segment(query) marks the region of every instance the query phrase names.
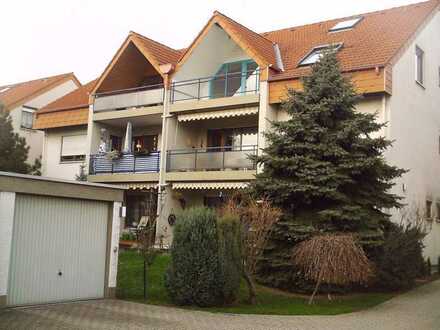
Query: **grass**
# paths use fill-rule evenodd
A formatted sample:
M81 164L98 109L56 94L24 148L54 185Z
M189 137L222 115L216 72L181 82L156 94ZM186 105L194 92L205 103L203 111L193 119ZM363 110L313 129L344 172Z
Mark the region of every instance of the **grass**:
M394 294L386 293L365 293L346 296L334 296L332 302L326 298L317 298L312 306L307 304L307 297L297 296L257 285L257 304L251 305L246 303L247 289L244 283L240 289L238 301L233 305L228 306L204 308L190 307L192 309L214 312L224 313L247 314L290 315L333 315L352 312L372 307L392 298ZM143 263L141 256L135 251L124 251L119 254L118 281L118 298L151 304L173 306L166 292L164 282L164 275L170 260L169 254L162 254L157 256L154 262L147 271L147 300L143 300L143 271L142 267Z

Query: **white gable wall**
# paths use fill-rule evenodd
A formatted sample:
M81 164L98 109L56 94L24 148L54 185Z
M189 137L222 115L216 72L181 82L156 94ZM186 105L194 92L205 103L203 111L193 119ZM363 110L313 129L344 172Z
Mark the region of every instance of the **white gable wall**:
M389 139L395 140L393 148L387 152L387 158L390 163L410 170L398 183L394 188L395 193L404 196L409 208L419 207L423 213L426 199L432 200L432 213L435 218L440 218L435 209L435 202L440 203L440 83L439 71L440 63L440 12L436 15L418 35L394 66L393 71L393 79L392 96L387 99L387 108L390 113ZM435 221L427 222L433 228L426 240L426 248L425 253L435 265L440 254L440 224ZM425 53L424 60L424 87L415 82L415 48L417 44ZM394 219L399 220L399 216L394 213Z
M28 159L29 163L33 164L34 160L42 155L43 146L44 132L30 129L21 128L21 119L23 108L23 106L20 106L10 110L10 114L14 131L26 139L26 144L30 147L28 155ZM59 85L36 97L25 103L26 106L39 109L67 94L79 87L77 86L72 79Z

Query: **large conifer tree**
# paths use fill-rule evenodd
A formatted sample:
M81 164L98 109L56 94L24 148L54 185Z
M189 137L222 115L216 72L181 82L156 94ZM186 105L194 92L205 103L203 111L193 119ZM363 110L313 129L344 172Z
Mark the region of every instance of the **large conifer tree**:
M292 248L296 243L318 232L358 232L362 242L366 247L380 244L383 237L383 226L385 221L389 221L389 215L384 212L387 208L400 207L399 197L389 192L394 179L402 175L405 171L387 164L383 156L384 152L392 143L376 133L385 125L375 121L375 115L356 112L355 107L360 98L356 93L350 81L341 74L336 54L330 51L323 56L312 68L310 76L303 79L303 91L289 91L287 99L281 107L289 114L290 120L283 122L274 122L272 131L266 134L268 145L261 156L257 157L257 162L263 166L263 172L257 175L253 190L259 196L267 197L284 211L283 219L276 224L271 238L259 267L259 280L267 284L286 288L297 285L290 260Z
M8 113L0 102L0 171L14 172L26 174L32 172L33 167L26 163L29 147L27 146L24 138L13 132L12 121Z

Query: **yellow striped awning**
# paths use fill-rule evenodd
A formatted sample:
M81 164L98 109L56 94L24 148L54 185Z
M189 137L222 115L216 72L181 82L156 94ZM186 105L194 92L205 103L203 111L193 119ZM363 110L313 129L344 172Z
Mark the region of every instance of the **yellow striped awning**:
M133 190L156 189L158 184L156 183L127 183L123 184L120 184L118 185L126 188L130 190Z
M178 121L183 122L189 121L204 120L222 118L242 116L249 115L253 115L258 113L258 107L244 107L246 108L233 109L219 110L215 110L208 112L191 113L178 115Z
M249 182L184 182L180 183L172 183L172 189L181 190L206 190L229 189L245 189L249 184Z

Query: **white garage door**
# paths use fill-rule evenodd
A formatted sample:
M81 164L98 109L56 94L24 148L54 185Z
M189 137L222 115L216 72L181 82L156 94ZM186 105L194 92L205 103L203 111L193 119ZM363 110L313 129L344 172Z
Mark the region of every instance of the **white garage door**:
M7 305L35 304L80 299L95 298L100 298L104 296L104 286L108 209L108 204L104 202L66 199L61 198L25 195L17 194L13 230L11 259L7 300Z

